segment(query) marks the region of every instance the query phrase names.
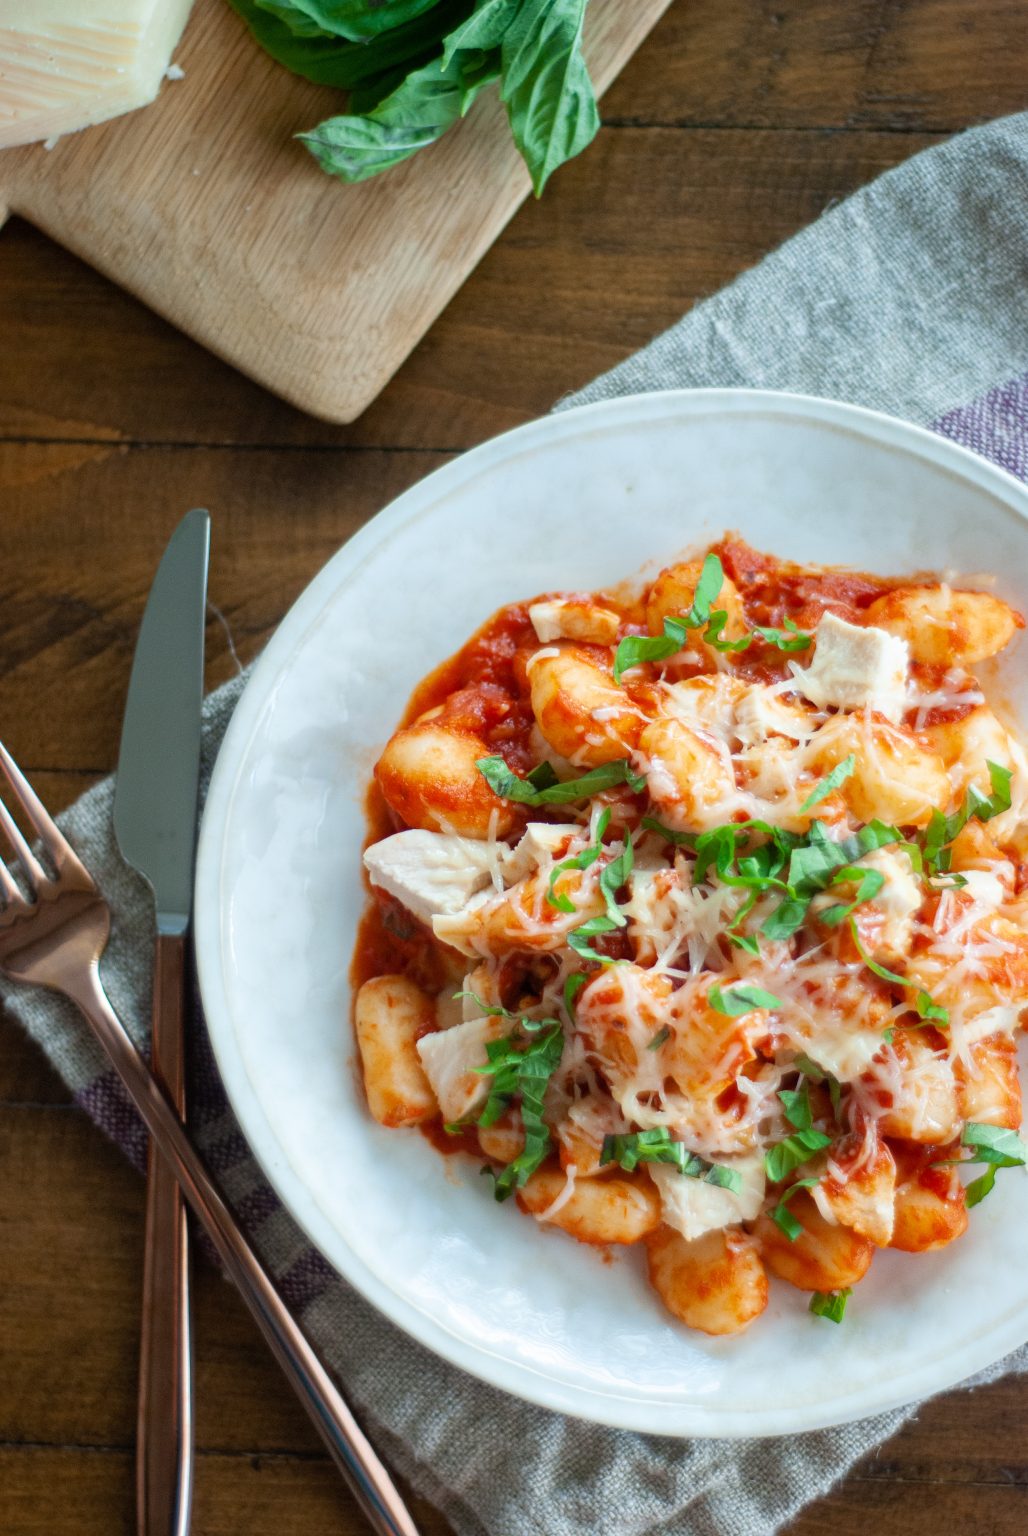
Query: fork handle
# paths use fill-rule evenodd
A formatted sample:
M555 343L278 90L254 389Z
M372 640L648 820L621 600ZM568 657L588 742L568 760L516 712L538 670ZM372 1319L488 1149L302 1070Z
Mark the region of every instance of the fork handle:
M188 1536L193 1470L192 1358L189 1288L189 1247L185 1205L177 1178L152 1139L149 1147L136 1450L137 1536ZM183 933L159 933L156 939L151 1040L153 1069L180 1116L185 1114L185 938Z
M377 1536L420 1536L398 1490L321 1361L293 1318L243 1234L193 1146L175 1109L150 1071L108 1001L95 964L80 978L66 980L61 989L82 1011L195 1212L273 1352Z

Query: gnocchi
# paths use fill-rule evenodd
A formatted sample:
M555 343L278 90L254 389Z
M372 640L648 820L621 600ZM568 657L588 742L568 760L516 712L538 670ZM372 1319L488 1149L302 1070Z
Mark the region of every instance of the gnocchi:
M997 718L968 667L999 653L1024 625L1019 613L991 594L785 565L727 539L700 558L674 562L634 596L555 591L502 610L424 685L376 764L377 819L365 866L374 897L358 944L355 1025L370 1114L383 1125L460 1133L450 1144L485 1159L496 1198L585 1245L640 1247L651 1288L678 1323L716 1336L739 1333L766 1311L772 1281L812 1294L811 1310L836 1322L879 1248L925 1253L959 1238L969 1220L962 1163L998 1137L1007 1166L1028 1161L1014 1039L1028 1013L1028 766L1017 732Z

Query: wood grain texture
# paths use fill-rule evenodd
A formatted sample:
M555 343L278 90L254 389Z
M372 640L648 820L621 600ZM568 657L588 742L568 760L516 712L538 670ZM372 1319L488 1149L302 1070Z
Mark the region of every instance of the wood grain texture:
M0 238L0 734L8 738L56 810L113 765L134 634L156 559L177 517L190 503L207 502L215 516L211 593L247 660L331 551L376 509L452 452L547 409L557 396L610 365L850 190L944 134L1028 100L1028 21L1022 0L677 0L605 98L608 125L590 152L564 170L540 204L526 204L376 403L349 428L321 424L275 399L18 219ZM0 1531L10 1536L130 1536L142 1184L79 1111L35 1047L0 1017ZM203 1265L197 1279L199 1461L195 1536L357 1536L364 1528L232 1292ZM939 1530L1021 1536L1028 1527L1028 1382L1021 1378L943 1397L794 1523L788 1536L936 1536ZM219 619L208 625L209 683L235 667ZM419 1505L424 1536L446 1536L446 1521Z
M462 449L547 410L554 400L615 363L851 191L936 139L919 133L644 128L604 129L588 153L566 167L553 195L526 207L377 401L352 426L331 427L284 406L65 254L51 249L36 232L16 221L0 242L10 302L4 317L5 366L0 372L0 440L33 438L122 443ZM661 37L672 10L642 53L652 71L662 60Z
M376 396L531 190L496 91L486 92L463 123L389 174L357 186L343 186L322 172L294 135L341 110L341 93L293 77L261 50L224 0L198 0L175 57L185 74L146 109L60 141L51 151L38 144L5 153L0 161L0 201L25 216L242 371L301 408L333 421L350 421ZM592 0L585 48L596 87L601 92L649 31L670 0Z

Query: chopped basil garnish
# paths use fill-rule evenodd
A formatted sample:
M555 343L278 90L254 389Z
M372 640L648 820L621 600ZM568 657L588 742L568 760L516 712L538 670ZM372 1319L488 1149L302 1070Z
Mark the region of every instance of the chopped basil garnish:
M856 765L856 756L851 753L844 759L822 780L817 784L800 808L802 814L809 811L829 796L847 780L854 773Z
M589 940L595 937L616 931L620 925L604 914L588 920L567 934L567 944L583 959L590 960L605 966L614 963L608 956L602 954L591 947Z
M962 807L948 818L940 811L934 810L924 834L922 846L925 865L933 872L948 872L951 858L950 845L972 818L986 822L1010 809L1012 801L1011 789L1012 771L990 760L985 760L990 776L992 794L986 797L973 785L968 788Z
M690 610L679 618L667 617L663 620L663 634L659 636L627 636L619 643L615 655L613 675L616 683L620 683L623 672L643 662L666 660L685 647L690 631L698 629L708 622L712 603L723 586L723 570L719 557L709 553L704 562Z
M809 1310L813 1315L822 1317L836 1324L842 1323L845 1314L848 1300L851 1294L851 1287L843 1290L824 1293L815 1291L810 1298Z
M868 954L860 938L855 918L850 915L849 922L854 944L863 963L875 975L891 984L905 989L916 988L917 983L888 969L877 962ZM950 1022L949 1011L940 1005L935 1004L928 993L918 987L916 992L914 1005L919 1018L941 1029L947 1028ZM892 1043L890 1033L888 1043Z
M767 642L784 652L793 653L808 649L813 642L813 635L802 631L792 620L785 618L786 631L760 626L754 626L754 632Z
M670 1037L671 1032L669 1026L664 1026L656 1032L647 1045L647 1050L652 1051L657 1051L665 1044Z
M708 625L703 637L704 641L718 651L723 653L728 652L736 653L746 650L753 642L754 635L751 631L734 640L723 638L723 632L729 620L728 612L722 609L711 614Z
M503 1115L516 1094L521 1097L520 1112L526 1142L521 1153L494 1178L494 1194L497 1201L503 1201L517 1188L522 1187L545 1159L551 1144L550 1131L543 1119L543 1101L547 1085L560 1062L564 1046L563 1030L555 1019L521 1022L534 1028L527 1045L522 1046L522 1037L516 1028L508 1037L486 1044L487 1064L473 1071L492 1078L486 1103L474 1123L488 1128Z
M833 874L831 884L857 882L857 891L853 900L824 909L818 915L820 921L829 926L837 926L852 915L858 906L872 900L879 894L885 883L885 876L880 871L856 866L844 866Z
M462 999L468 997L473 1000L485 1016L503 1017L509 1019L514 1019L518 1016L501 1005L493 1005L485 1003L473 990L465 989L452 994L453 1000Z
M802 1224L788 1208L788 1202L794 1194L803 1189L814 1187L819 1183L819 1179L810 1177L796 1181L783 1192L776 1206L771 1213L772 1219L791 1243L795 1242L805 1230Z
M626 884L634 863L634 852L631 837L626 837L621 854L605 866L600 875L599 885L606 904L606 915L614 926L619 928L627 925L627 918L617 905L616 896L619 889Z
M563 995L564 1007L570 1021L575 1023L575 1007L578 995L588 980L587 974L582 972L574 972L567 977L564 984Z
M606 914L591 918L567 934L567 943L580 957L606 966L616 962L592 948L588 941L597 936L613 932L626 926L627 918L618 906L616 898L617 892L625 883L633 867L634 856L631 838L627 837L621 854L605 866L600 876L599 885L606 904Z
M640 1162L654 1162L668 1164L677 1167L680 1173L725 1188L737 1194L742 1191L742 1179L738 1171L725 1166L708 1162L686 1148L683 1142L674 1140L665 1126L639 1132L605 1136L600 1155L601 1167L613 1162L619 1164L625 1171L633 1172Z
M815 1083L826 1083L828 1090L833 1113L838 1118L841 1101L841 1085L837 1078L823 1069L807 1055L799 1055L793 1064L798 1071Z
M628 759L616 759L591 770L579 779L558 782L549 763L540 765L524 778L514 773L500 755L477 759L476 766L496 794L511 801L535 807L553 804L561 804L583 799L621 784L627 784L633 793L640 793L645 787L645 778L635 773ZM541 775L540 770L545 767L550 770L548 775Z
M603 838L609 826L611 815L609 806L603 810L597 823L595 841L578 854L555 865L551 871L546 898L550 905L565 913L573 913L576 909L570 898L562 893L555 893L556 882L563 873L570 870L583 871L590 867L603 853Z
M723 633L729 621L728 611L712 608L723 587L724 575L720 559L715 554L707 554L691 607L685 615L664 618L662 636L628 636L619 643L614 661L614 681L620 683L623 672L641 663L666 660L684 648L690 632L707 626L701 639L717 651L737 653L748 649L757 637L785 652L797 652L808 648L814 638L786 618L786 630L757 625L737 639L725 639Z
M797 1130L809 1130L812 1124L812 1114L809 1098L809 1088L806 1082L797 1090L779 1089L778 1096L782 1103L787 1120Z
M831 1143L831 1137L814 1128L797 1131L768 1150L764 1157L765 1169L768 1179L773 1183L779 1183L795 1169Z
M972 1149L975 1155L970 1158L946 1160L941 1164L964 1161L988 1164L986 1172L968 1185L965 1190L966 1205L970 1208L978 1204L992 1191L998 1169L1025 1165L1028 1161L1028 1145L1011 1129L975 1122L967 1122L961 1137L961 1145Z
M676 846L684 846L690 849L695 849L697 834L676 831L666 826L655 818L647 816L642 818L641 824L643 829L657 833Z
M755 1009L771 1009L783 1006L780 998L758 986L735 982L723 988L716 984L709 989L708 1002L715 1011L727 1017L740 1017Z

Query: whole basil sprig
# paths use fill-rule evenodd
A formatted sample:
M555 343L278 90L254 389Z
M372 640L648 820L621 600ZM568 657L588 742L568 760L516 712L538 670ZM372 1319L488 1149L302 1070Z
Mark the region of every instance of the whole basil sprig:
M580 46L587 0L229 0L262 45L276 60L303 77L350 91L349 109L299 136L324 170L349 183L364 181L400 163L439 138L464 115L484 88L498 81L513 138L528 167L537 196L555 169L588 146L600 126L595 94Z

